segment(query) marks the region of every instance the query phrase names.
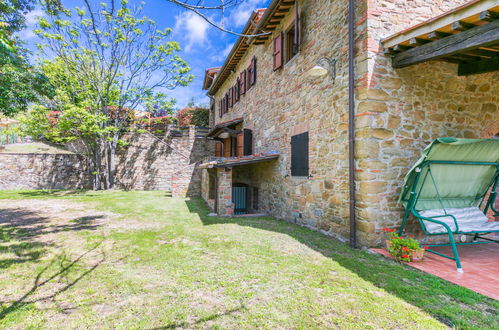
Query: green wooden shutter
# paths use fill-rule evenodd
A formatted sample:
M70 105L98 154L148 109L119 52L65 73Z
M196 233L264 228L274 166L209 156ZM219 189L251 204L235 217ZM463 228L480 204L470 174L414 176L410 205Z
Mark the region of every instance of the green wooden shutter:
M308 131L291 137L291 176L309 176L309 155L308 146L309 140Z

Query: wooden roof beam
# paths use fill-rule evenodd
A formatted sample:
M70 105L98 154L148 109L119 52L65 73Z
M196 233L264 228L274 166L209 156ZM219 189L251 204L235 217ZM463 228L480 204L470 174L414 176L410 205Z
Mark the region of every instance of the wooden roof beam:
M488 11L484 11L479 14L479 19L482 21L489 21L489 22L499 18L499 13L486 10Z
M499 19L487 24L475 27L457 34L417 47L405 51L395 55L392 60L392 64L394 68L401 68L427 61L434 60L486 46L495 44L499 42Z
M467 23L463 21L456 21L451 24L451 30L454 31L463 31L468 30L476 26L473 24Z
M439 31L433 31L429 33L428 34L428 38L433 41L433 40L437 40L451 35L453 34Z

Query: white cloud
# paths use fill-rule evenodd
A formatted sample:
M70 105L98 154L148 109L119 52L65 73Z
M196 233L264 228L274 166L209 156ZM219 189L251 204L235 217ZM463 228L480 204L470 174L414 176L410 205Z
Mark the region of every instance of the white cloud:
M215 61L220 62L224 61L229 54L232 49L234 45L234 43L229 43L220 53L211 57L212 60Z
M233 9L230 15L229 20L231 24L235 27L239 27L244 26L247 22L251 14L254 10L258 9L260 5L266 2L262 0L249 0L244 2L240 5Z
M206 44L207 40L207 34L209 26L209 23L199 16L192 12L186 11L176 16L175 31L176 35L184 35L187 40L187 44L185 47L185 51L189 52L194 46L202 46Z
M36 37L35 33L33 31L36 27L38 17L42 17L46 16L45 12L40 9L36 9L30 12L29 12L25 15L26 21L26 27L24 30L20 31L19 35L21 39L26 40L32 39Z

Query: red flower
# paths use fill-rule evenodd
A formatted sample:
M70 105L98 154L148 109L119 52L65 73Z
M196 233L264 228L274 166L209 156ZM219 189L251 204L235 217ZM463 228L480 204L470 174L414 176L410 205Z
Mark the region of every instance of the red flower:
M402 237L398 237L398 239L404 239Z
M404 252L408 252L410 250L405 246L403 246L402 249Z
M412 235L408 235L409 238L414 238L414 236Z
M410 257L406 254L402 254L404 255L401 255L401 258L407 259Z
M429 248L428 246L424 246L425 251L426 249L430 249Z
M388 232L394 232L394 229L384 228L383 231Z

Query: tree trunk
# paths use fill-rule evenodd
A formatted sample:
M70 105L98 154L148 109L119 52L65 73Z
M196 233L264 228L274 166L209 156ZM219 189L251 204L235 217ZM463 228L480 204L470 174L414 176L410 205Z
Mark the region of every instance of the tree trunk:
M109 146L109 142L106 142L104 146L105 169L104 178L105 176L105 188L108 189L112 189L110 175L110 165Z
M100 178L101 170L100 172L101 166L101 154L100 149L101 148L97 147L94 149L93 166L93 170L92 168L93 176L93 189L96 190L100 190L101 188L101 182Z

